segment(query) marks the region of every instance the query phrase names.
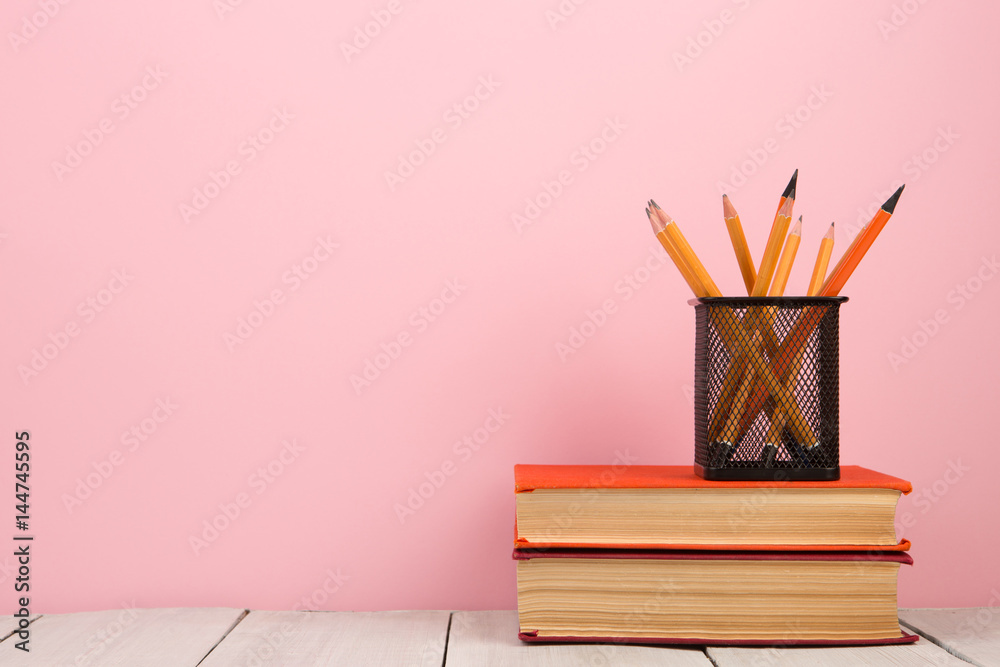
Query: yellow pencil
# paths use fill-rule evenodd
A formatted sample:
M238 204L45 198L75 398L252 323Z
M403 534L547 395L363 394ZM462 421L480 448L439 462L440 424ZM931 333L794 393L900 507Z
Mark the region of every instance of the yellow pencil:
M832 223L821 241L819 252L817 258L807 291L807 296L817 296L825 279L828 266L834 244L834 234L835 228L834 223Z
M655 234L688 285L696 297L705 297L705 289L684 259L665 231L665 226L658 216L654 215L647 207L645 211Z
M764 297L767 293L776 268L779 255L791 222L791 217L794 199L788 197L779 209L775 217L762 260L759 267L757 278L751 295L757 297Z
M704 296L715 297L721 297L722 293L714 282L673 219L662 210L654 201L650 200L653 207L653 211L663 223L665 232L705 289Z
M768 294L769 297L778 297L783 295L787 282L801 239L801 234L802 216L800 216L796 224L788 236L771 285Z
M724 218L745 285L748 295L752 293L757 278L757 274L740 220L739 216L729 198L724 193L723 198Z

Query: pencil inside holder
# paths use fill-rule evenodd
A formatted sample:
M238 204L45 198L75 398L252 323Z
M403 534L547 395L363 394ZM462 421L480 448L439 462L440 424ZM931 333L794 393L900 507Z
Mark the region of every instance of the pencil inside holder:
M708 480L839 480L839 307L847 297L718 297L693 300L696 318L695 373L695 471Z

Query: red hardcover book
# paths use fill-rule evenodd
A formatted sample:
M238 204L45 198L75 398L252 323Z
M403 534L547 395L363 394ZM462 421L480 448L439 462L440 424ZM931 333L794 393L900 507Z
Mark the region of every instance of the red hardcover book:
M857 466L842 466L839 481L752 482L708 481L694 474L693 466L659 466L515 465L515 546L521 548L580 548L823 551L908 551L910 542L896 537L894 520L899 495L911 492L910 482Z
M913 563L907 553L797 552L752 552L572 549L516 550L518 587L519 637L526 642L576 642L723 645L865 645L910 643L918 638L901 630L897 619L896 582L899 565Z

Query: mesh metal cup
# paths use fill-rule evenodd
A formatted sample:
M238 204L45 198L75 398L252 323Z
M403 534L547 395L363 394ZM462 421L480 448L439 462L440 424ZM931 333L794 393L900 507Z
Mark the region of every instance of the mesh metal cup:
M717 297L691 300L696 316L695 377L695 471L707 480L839 480L839 307L847 297Z

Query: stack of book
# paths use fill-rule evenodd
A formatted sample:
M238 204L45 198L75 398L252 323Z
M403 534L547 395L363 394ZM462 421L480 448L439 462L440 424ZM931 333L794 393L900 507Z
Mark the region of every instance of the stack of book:
M586 466L516 465L515 470L516 510L515 551L520 639L539 642L584 641L721 645L815 644L842 645L907 643L917 638L900 630L897 615L897 576L900 564L911 564L908 540L896 538L894 519L899 495L912 491L909 482L856 466L842 466L839 481L807 482L712 482L696 476L691 466Z

